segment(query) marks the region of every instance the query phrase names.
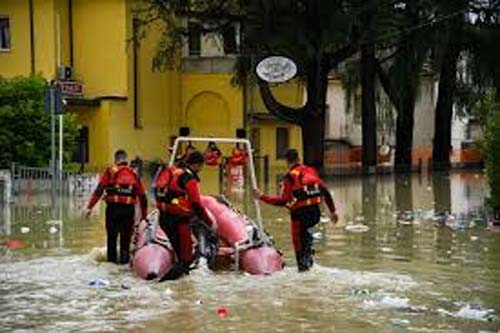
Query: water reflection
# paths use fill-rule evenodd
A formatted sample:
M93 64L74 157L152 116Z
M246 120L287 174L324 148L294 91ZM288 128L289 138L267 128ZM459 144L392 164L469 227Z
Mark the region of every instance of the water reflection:
M363 178L333 178L328 180L341 216L341 224L335 227L321 222L317 229L324 237L316 245L318 265L308 274L297 274L291 247L288 212L284 208L262 205L265 226L283 252L289 267L272 277L258 277L198 270L184 280L166 284L147 283L133 277L127 268L95 261L89 254L90 250L104 245L103 204L89 222L80 217L87 197L64 198L52 207L50 196L18 197L15 204L1 207L0 242L16 238L24 243L21 249L8 249L0 261L0 313L5 330L23 329L45 331L117 331L121 332L206 331L278 331L324 331L377 332L408 330L474 331L497 330L500 326L497 320L490 322L480 315L491 309L500 314L500 234L490 233L482 223L482 209L485 193L485 182L481 173L453 173L446 175L387 176ZM207 169L201 177L204 192L218 192L217 172ZM231 196L241 209L251 209L251 196L238 191ZM103 277L111 281L110 288L94 289L88 286L88 280ZM219 307L227 307L229 315L223 320L216 315ZM269 186L272 194L280 189L275 182ZM279 169L271 175L274 180L284 171ZM121 283L127 283L132 289L122 290ZM346 227L364 225L364 229Z

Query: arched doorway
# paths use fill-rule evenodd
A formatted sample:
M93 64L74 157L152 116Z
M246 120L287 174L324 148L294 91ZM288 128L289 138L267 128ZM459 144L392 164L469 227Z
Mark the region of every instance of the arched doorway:
M225 100L218 94L210 92L203 92L193 97L189 102L186 109L186 124L190 129L192 136L221 137L231 136L233 134L230 128L230 111Z

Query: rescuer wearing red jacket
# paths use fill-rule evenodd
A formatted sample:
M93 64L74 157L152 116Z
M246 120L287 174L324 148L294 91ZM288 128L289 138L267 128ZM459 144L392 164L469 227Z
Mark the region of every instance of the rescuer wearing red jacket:
M95 205L103 195L107 204L106 211L107 251L107 261L125 264L129 262L129 251L133 230L135 211L135 204L139 200L141 209L141 217L145 220L147 213L147 201L144 187L135 170L128 165L126 152L123 150L117 150L115 154L115 165L106 169L100 177L99 183L92 196L87 206L86 216L89 217ZM120 236L120 257L117 261L117 240L119 234Z
M204 163L204 155L198 151L192 151L181 164L171 166L159 172L155 184L155 194L157 207L160 212L160 225L167 235L175 251L177 257L177 261L172 268L160 281L167 280L174 280L189 272L189 267L193 260L193 242L191 237L192 219L196 217L204 221L211 227L215 227L205 208L201 205L201 197L198 183L200 181L197 174L201 169Z
M253 194L259 199L269 204L279 206L288 206L291 216L291 227L292 239L299 271L306 271L312 267L313 261L312 237L309 229L317 224L320 218L320 204L324 200L330 211L331 215L331 221L335 224L338 220L335 205L332 196L318 175L316 170L300 163L298 152L293 149L289 149L286 154L286 158L289 169L288 173L284 176L282 192L280 196L263 195L257 188Z

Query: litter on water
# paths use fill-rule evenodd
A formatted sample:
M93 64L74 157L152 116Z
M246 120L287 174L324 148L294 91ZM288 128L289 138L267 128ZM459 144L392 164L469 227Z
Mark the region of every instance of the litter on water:
M330 221L331 220L327 217L324 217L324 216L320 218L320 223L329 223Z
M410 323L410 321L405 319L391 319L391 324L395 326L402 327L408 326Z
M367 226L363 224L355 224L351 225L347 225L345 228L347 231L355 233L360 233L367 232L370 228Z
M102 287L106 287L110 285L110 281L106 279L97 278L89 281L88 285L94 287L100 288Z
M53 234L57 232L58 230L55 226L51 226L49 229L49 233Z
M164 293L165 295L169 296L173 294L173 291L169 288L167 288Z
M490 309L484 309L479 306L467 304L468 305L463 306L455 315L455 317L460 317L460 318L476 320L486 321L490 321L494 319L494 310Z
M323 236L321 232L316 232L312 234L313 239L316 240L320 240L324 237Z
M228 316L228 312L227 308L223 307L219 307L217 310L217 314L220 318L224 318Z
M25 234L30 232L30 228L28 227L21 227L20 232L23 234Z

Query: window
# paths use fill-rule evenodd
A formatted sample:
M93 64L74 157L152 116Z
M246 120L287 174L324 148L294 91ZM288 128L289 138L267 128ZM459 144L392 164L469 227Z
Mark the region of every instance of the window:
M201 54L201 27L199 23L195 22L189 22L188 25L188 51L190 56L200 56Z
M233 25L229 25L224 28L222 32L223 41L224 53L225 55L232 54L237 54L238 50L237 49L237 34L236 27Z
M276 157L277 159L281 159L285 158L286 151L289 149L289 129L284 127L278 127L276 130Z
M83 164L89 162L89 131L88 127L84 126L80 128L79 127L78 132L77 143L73 152L73 156L72 161L82 164L81 170L83 168Z
M11 48L10 33L10 26L9 19L6 17L0 17L0 50L8 50Z

